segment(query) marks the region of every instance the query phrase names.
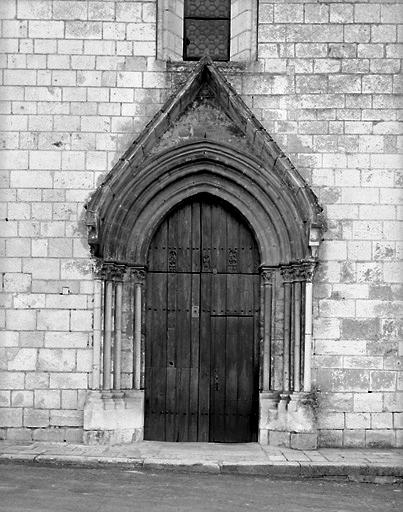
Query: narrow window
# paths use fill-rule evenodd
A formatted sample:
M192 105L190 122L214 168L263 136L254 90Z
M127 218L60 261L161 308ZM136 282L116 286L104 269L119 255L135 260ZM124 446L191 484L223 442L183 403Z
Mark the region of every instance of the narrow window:
M184 51L183 56L184 60L198 60L208 52L211 58L216 61L228 61L230 56L230 0L185 0L184 17Z

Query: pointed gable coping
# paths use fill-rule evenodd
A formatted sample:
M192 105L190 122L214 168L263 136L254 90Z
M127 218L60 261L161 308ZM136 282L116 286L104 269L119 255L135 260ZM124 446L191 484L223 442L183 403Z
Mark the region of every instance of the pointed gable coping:
M245 135L248 142L254 149L254 153L262 162L265 167L279 172L275 165L277 159L281 158L283 163L279 177L288 187L305 188L307 184L284 153L247 106L239 95L220 72L210 57L206 56L198 62L183 85L173 93L160 110L148 124L142 133L128 149L113 169L106 177L103 185L116 178L127 166L134 167L147 158L150 148L154 146L165 131L174 123L197 96L204 82L207 82L215 95L219 104L231 120ZM287 171L293 174L293 180L288 179L284 175Z
M322 210L315 195L289 159L283 152L250 110L240 96L228 82L213 62L210 57L205 56L197 63L184 83L171 95L162 108L148 124L140 135L124 154L93 195L87 206L87 223L90 233L89 238L91 244L91 231L97 239L97 218L100 212L111 200L115 195L115 185L124 180L124 176L130 173L150 156L150 149L155 146L162 136L175 122L197 96L205 82L216 96L217 102L233 123L238 126L252 149L252 153L261 163L262 169L275 174L294 197L302 210L310 210L310 225L321 230L325 227L322 216Z

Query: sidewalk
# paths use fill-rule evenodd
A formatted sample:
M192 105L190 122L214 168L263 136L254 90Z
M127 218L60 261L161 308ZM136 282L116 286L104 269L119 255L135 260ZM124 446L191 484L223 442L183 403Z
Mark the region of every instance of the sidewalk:
M380 450L376 449L341 449L325 448L313 451L300 451L284 448L264 446L257 444L170 443L146 441L126 445L104 446L100 445L92 446L77 444L42 442L22 442L0 441L0 463L15 462L48 465L74 465L82 467L116 467L129 469L191 471L227 474L259 475L273 477L290 477L297 478L320 477L343 477L363 481L396 481L403 478L403 449Z

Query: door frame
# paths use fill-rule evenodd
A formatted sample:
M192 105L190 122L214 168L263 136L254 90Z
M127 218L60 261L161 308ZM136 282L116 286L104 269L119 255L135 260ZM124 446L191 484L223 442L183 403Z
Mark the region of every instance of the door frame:
M255 234L261 253L261 291L262 311L260 408L259 417L259 442L266 444L280 432L289 444L292 432L311 431L313 422L299 416L299 392L290 385L290 376L295 370L293 359L288 358L283 368L277 368L283 375L282 382L272 382L272 346L279 294L287 294L287 318L283 321L288 334L284 339L284 347L295 346L304 347L303 392L308 395L311 390L312 303L312 281L323 229L323 219L315 195L293 167L280 157L269 165L259 156L243 152L230 145L204 140L170 148L147 160L134 171L127 164L108 185L100 187L88 206L87 223L89 231L89 242L99 263L95 269L94 320L94 336L92 386L84 412L84 429L90 437L92 432L116 432L131 432L136 439L141 439L144 425L144 399L141 362L143 290L146 271L146 254L155 226L175 205L200 193L207 193L228 202L245 218ZM118 295L120 288L118 274L123 267L123 288L135 289L135 332L133 336L135 359L132 389L112 390L105 378L111 371L108 337L120 335L114 326L110 335L105 327L112 314L112 298ZM299 338L295 337L293 327L298 310L306 328ZM304 302L295 302L296 290L305 291ZM107 418L102 411L107 400L112 401ZM133 414L129 413L128 404L136 402ZM131 418L130 422L121 420L124 415Z
M257 257L259 262L256 267L252 265L256 271L250 273L251 279L260 274L260 250L259 245L253 230L241 213L232 206L219 198L206 194L196 194L196 195L174 206L158 223L155 227L150 241L147 258L148 257L155 235L162 224L168 220L175 211L180 210L182 206L191 205L195 202L202 204L221 205L228 213L234 219L246 229L257 251ZM254 383L254 388L252 394L258 400L260 388L260 384L263 380L262 375L262 367L260 359L260 327L262 319L262 311L261 307L263 302L261 300L262 290L260 285L257 293L257 297L254 297L254 305L256 300L257 313L252 313L253 331L253 339L249 341L253 344L252 350L253 354L253 361L252 375L257 371L258 375L257 379ZM147 277L152 270L147 267L145 271L146 275L145 283L143 289L144 303L143 312L144 312L142 324L143 337L142 360L141 371L142 377L141 386L146 396L146 367L147 349L151 348L147 338L148 334L147 329L147 313L149 304L147 303L149 281ZM257 441L259 430L258 404L256 404L256 422L251 433L251 437L256 439L250 442ZM211 423L212 405L211 400L214 393L211 387L211 374L210 372L209 406L209 440L211 435ZM200 276L200 287L203 276L214 276L214 272L204 272L202 263L197 272L190 270L186 273L194 274L196 273ZM211 330L209 339L210 347L210 361L209 365L211 370L213 362L212 357L212 338L213 334ZM169 271L169 265L164 273L168 276L171 275L176 275L176 257L175 259L174 271ZM200 252L202 245L202 230L199 230L199 236ZM146 416L146 403L144 403L144 419ZM238 275L243 273L234 272L229 275ZM199 336L201 336L201 327L199 323ZM213 314L210 318L212 330L212 324ZM200 221L203 216L200 209ZM214 279L212 279L210 285L212 287ZM199 306L201 309L202 305L200 302ZM227 442L237 442L235 441L224 441ZM167 239L166 243L170 245ZM200 288L199 293L202 293Z

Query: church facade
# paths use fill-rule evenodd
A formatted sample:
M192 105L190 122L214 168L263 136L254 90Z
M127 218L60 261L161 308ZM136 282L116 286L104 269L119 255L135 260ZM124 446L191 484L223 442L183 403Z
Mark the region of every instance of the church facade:
M251 442L305 449L319 446L390 447L402 446L401 225L401 169L398 95L401 88L401 15L398 2L331 2L266 0L186 1L5 0L1 5L2 113L2 309L0 339L0 437L6 439L70 441L92 443L124 443L142 440L220 442Z

